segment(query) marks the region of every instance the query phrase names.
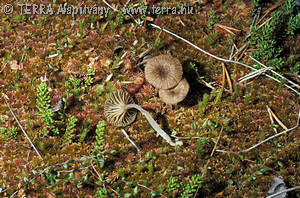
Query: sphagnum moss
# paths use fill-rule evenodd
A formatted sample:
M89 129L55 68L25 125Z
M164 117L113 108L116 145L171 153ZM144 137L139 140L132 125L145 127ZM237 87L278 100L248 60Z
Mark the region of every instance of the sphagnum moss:
M132 27L132 23L126 19L120 27L115 25L115 33L109 27L109 21L115 22L116 15L112 11L109 17L82 15L79 20L66 16L57 16L53 18L43 15L37 15L33 18L25 15L7 16L0 23L0 36L3 42L0 59L2 63L0 71L0 78L5 81L5 87L0 87L11 99L11 104L23 125L28 119L32 124L29 131L35 142L45 142L45 148L41 151L45 157L45 163L54 164L73 158L88 156L93 147L95 124L92 124L83 142L78 141L78 133L74 139L75 143L64 145L64 139L59 136L46 138L40 136L40 120L36 121L35 96L40 76L46 74L50 80L50 87L66 90L64 82L70 78L70 73L80 79L87 70L80 65L87 65L91 56L112 59L112 49L119 41L123 41L124 50L133 67L127 70L120 69L114 71L110 87L115 87L118 81L128 81L134 77L136 56L148 48L148 44L153 45L158 37L165 46L159 51L152 51L151 55L158 55L168 47L179 60L190 59L203 65L199 70L211 82L218 86L221 74L220 63L211 59L164 33L146 28ZM258 142L263 132L265 137L274 134L264 106L269 105L286 126L294 126L296 119L295 111L299 106L298 98L281 86L261 77L248 83L240 85L238 93L231 95L224 92L220 101L215 105L213 99L209 99L203 117L200 117L197 105L172 110L173 115L180 115L177 121L167 110L168 129L175 129L180 136L187 137L188 132L204 134L212 130L201 128L205 120L223 125L227 124L218 146L223 149L240 150ZM145 121L139 120L128 129L140 146L143 156L149 151L158 150L156 158L147 158L147 162L142 167L139 174L135 174L139 158L132 158L135 152L114 127L108 127L105 136L105 151L116 150L107 156L107 166L102 169L96 168L99 173L103 173L107 188L120 188L119 195L134 194L135 184L130 185L133 180L150 188L154 191L138 186L138 196L148 197L160 190L157 186L167 183L170 175L176 177L182 185L194 174L200 173L209 156L200 157L196 155L196 139L185 140L185 146L174 152L174 148L160 145L154 138L145 137L140 128L152 130ZM263 145L252 152L239 155L231 154L227 155L215 154L211 160L211 164L198 195L217 197L219 193L226 197L264 197L266 192L272 184L272 175L281 176L291 187L299 184L297 157L297 133L291 132L288 136L284 136ZM214 9L220 17L220 24L243 30L232 36L237 47L242 46L245 34L249 31L250 7L243 1L231 1L224 10L225 3L219 0L212 5L199 1L193 5L200 10L192 15L166 15L158 16L154 19L156 24L167 28L209 51L223 57L229 57L230 51L228 46L229 36L218 30L217 40L212 47L205 39L213 36L213 31L208 30L207 25L210 8ZM24 178L34 178L32 171L40 171L40 162L32 151L23 146L23 138L18 134L16 141L6 141L0 136L0 149L3 153L1 171L0 187L6 190L1 196L10 196L18 186L24 184ZM95 196L98 180L95 172L88 172L88 179L85 184L77 176L85 176L83 172L67 180L67 188L72 190L66 192L65 186L58 182L51 190L44 176L36 178L36 183L29 183L22 193L33 197L43 194L60 196L68 194L75 196L82 194ZM75 98L75 102L67 105L67 113L71 115L81 114L78 124L79 129L83 124L83 120L92 119L96 123L103 118L103 104L111 90L105 82L102 92L97 116L88 110L99 100L91 100L89 96ZM164 107L163 103L153 95L144 95L137 91L139 105L148 102L157 113ZM288 41L283 41L288 55L295 55L299 38L289 35ZM238 84L238 79L250 71L235 65L229 67L234 85ZM24 69L20 71L11 70L9 61L14 60L21 61L24 44L29 47L24 54L23 62ZM111 73L110 66L105 66L96 61L95 66L103 69L102 80ZM60 167L52 171L81 171L80 163L76 169L73 162L66 168ZM61 77L53 80L53 70L48 67L48 63L61 68ZM271 169L260 175L256 175L260 167L260 160ZM181 1L162 1L162 5L177 5L185 2ZM6 107L0 103L0 115L9 116ZM148 174L148 163L154 164L152 177ZM65 46L58 46L57 41L64 43L69 37L72 41ZM272 6L275 1L264 4L263 12ZM59 53L63 55L49 59L48 54ZM5 126L7 127L15 122L8 117ZM200 128L196 129L188 128L189 124L197 124ZM300 192L291 192L290 197L298 197ZM138 40L136 50L132 50L134 40ZM19 98L26 93L28 103ZM117 168L123 169L123 175L118 175ZM113 0L109 2L119 6L119 1ZM250 98L246 104L245 89ZM50 26L52 19L56 19L51 30ZM216 139L215 134L211 133L209 138ZM69 1L73 6L78 2ZM45 45L48 33L48 45ZM44 55L42 49L47 46ZM228 183L229 179L233 181L232 185ZM180 188L177 196L182 193ZM21 72L24 78L19 78ZM74 45L69 49L68 44ZM231 175L226 172L232 170ZM142 37L145 42L142 46ZM122 85L124 89L128 85Z

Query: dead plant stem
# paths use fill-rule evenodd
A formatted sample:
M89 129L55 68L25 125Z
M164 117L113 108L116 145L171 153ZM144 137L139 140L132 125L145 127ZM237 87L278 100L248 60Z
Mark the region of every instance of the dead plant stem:
M6 104L8 107L11 113L16 121L18 125L21 129L26 138L29 142L39 157L39 158L43 160L42 156L40 154L34 145L25 131L20 123L18 119L15 115L10 106L8 102L8 96L4 94L3 93L3 97L5 100Z

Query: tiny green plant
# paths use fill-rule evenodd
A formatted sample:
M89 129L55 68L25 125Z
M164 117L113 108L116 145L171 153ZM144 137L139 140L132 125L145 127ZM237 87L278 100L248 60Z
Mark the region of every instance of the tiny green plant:
M76 95L75 96L79 94L81 89L80 90L80 85L81 81L80 80L75 78L72 76L69 80L65 82L65 86L69 89L65 92L70 96Z
M92 121L91 119L88 119L84 121L83 124L82 131L79 138L79 141L82 142L84 141L87 135L90 130Z
M120 57L116 56L115 55L115 60L114 60L112 68L114 69L112 70L117 70L119 67L119 63L121 59Z
M195 66L197 65L193 62L189 62L189 64L190 68L194 70L196 72L198 72L198 67Z
M204 147L208 140L208 138L206 137L202 137L198 139L197 144L197 154L202 154L204 151Z
M123 24L124 22L125 17L125 13L124 8L120 10L119 10L116 20L116 21L119 26Z
M222 96L222 91L220 91L216 94L218 95L215 97L214 103L217 104L218 104L218 103L220 100Z
M197 188L200 188L201 187L204 180L204 178L199 174L197 174L192 176L189 182L184 185L183 191L181 195L181 198L188 198L193 197L195 192L196 192Z
M101 122L98 122L96 130L96 141L94 149L94 154L97 155L97 161L101 168L104 167L105 158L104 149L104 143L105 141L104 136L106 125L104 121L99 121Z
M65 141L68 143L72 143L72 138L73 138L75 134L74 135L77 119L74 116L70 117L67 121L67 125L65 135Z
M280 7L281 9L275 11L271 14L272 20L266 22L260 29L258 25L254 25L252 28L252 31L250 39L250 45L257 47L252 53L252 55L255 59L264 63L268 66L272 66L275 70L279 70L285 65L290 65L290 69L294 66L291 64L285 63L284 58L282 52L284 46L280 46L281 43L283 43L283 39L293 35L300 27L300 14L296 12L295 0L288 0ZM260 2L261 1L255 0L251 2L253 3L253 7L257 7ZM256 68L260 69L262 67L258 64L255 64ZM277 39L281 37L282 39Z
M288 26L287 34L292 35L294 35L296 30L300 29L300 13L296 14L298 15L293 15L289 17Z
M140 10L144 10L140 12L144 12L143 13L137 20L137 24L140 25L146 22L146 14L145 10L147 9L147 5L143 2L145 1L141 1L140 0L139 5Z
M251 4L252 8L251 13L254 14L257 10L261 3L261 0L251 0Z
M201 117L203 117L204 116L205 108L207 104L208 100L208 94L205 93L203 96L203 100L198 102L199 112Z
M108 194L108 193L105 187L98 187L97 189L96 196L97 198L101 198L107 196Z
M282 10L283 10L285 14L292 14L294 9L296 5L294 0L287 0L282 6Z
M179 181L176 177L175 178L172 174L168 180L167 192L170 193L174 191L179 189L180 187Z
M159 38L155 39L153 46L154 44L154 48L157 52L159 50L164 46L164 42L158 37Z
M259 29L255 24L253 27L253 34L251 34L251 38L250 41L251 45L256 46L257 48L252 54L253 57L258 60L266 62L269 66L273 66L276 70L280 69L283 65L283 61L282 60L279 56L280 55L282 50L278 45L274 35L279 23L280 23L282 16L282 14L278 11L276 11L272 13L273 20L268 22L263 26L261 31L259 31ZM261 68L261 66L257 65L256 66L257 68Z
M38 85L37 90L37 97L36 101L37 103L38 115L43 121L47 128L43 129L43 133L44 135L48 135L51 130L54 134L59 134L59 131L56 125L54 118L54 113L51 107L49 90L47 85L46 82L42 82L42 83Z
M98 70L94 67L90 68L89 68L87 72L85 82L85 86L87 87L93 84L94 82L94 78L95 74L97 71Z
M219 17L220 16L216 15L216 11L212 9L211 9L209 13L208 12L209 17L207 26L208 26L209 29L213 29L214 24L219 22Z
M110 20L109 22L109 26L112 32L116 31L115 30L115 25L113 20Z
M10 139L14 139L17 135L18 134L17 129L15 126L12 126L12 127L8 129L4 127L0 127L0 134L2 134L4 138L8 140Z

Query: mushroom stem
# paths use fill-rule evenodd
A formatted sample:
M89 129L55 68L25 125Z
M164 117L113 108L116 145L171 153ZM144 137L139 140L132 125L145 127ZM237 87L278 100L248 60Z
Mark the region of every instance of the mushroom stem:
M141 112L146 118L154 130L164 139L172 146L177 146L177 145L181 146L183 143L181 141L177 141L174 143L171 139L169 135L163 130L160 127L148 112L138 105L136 104L128 104L127 103L126 108L131 109L129 108L134 108Z

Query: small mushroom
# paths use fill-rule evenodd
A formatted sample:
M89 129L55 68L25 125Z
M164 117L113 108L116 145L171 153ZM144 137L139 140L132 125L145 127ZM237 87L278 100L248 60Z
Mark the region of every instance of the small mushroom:
M186 96L188 94L189 88L190 87L189 84L185 78L183 78L178 84L177 86L171 89L166 89L168 90L162 89L159 90L159 95L162 100L163 101L168 104L176 104L182 101Z
M160 55L147 60L145 67L145 77L148 82L154 86L160 89L169 89L177 85L181 79L182 77L183 71L182 66L178 59L175 58L170 55Z
M130 95L126 92L120 89L119 89L115 91L114 91L106 101L104 107L104 114L108 121L113 125L119 127L123 127L131 124L136 118L137 113L138 112L133 109L128 110L127 105L127 104L131 104L135 102L134 101Z
M140 111L146 118L155 131L171 145L171 146L182 145L182 141L173 142L168 134L162 130L148 112L138 105L133 103L134 102L129 93L121 89L119 89L113 92L112 92L110 96L106 101L104 105L104 114L107 119L112 125L121 127L126 126L132 123L135 119L137 114L136 110Z

